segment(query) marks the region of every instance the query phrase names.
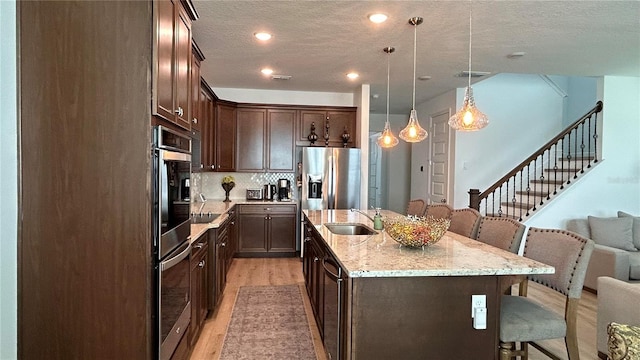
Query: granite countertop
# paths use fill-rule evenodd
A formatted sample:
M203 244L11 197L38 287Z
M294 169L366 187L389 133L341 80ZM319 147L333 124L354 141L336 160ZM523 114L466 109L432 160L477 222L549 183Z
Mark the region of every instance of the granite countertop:
M297 204L296 200L283 201L261 200L233 200L230 202L225 202L222 200L209 200L206 202L197 202L191 204L191 212L196 214L201 213L205 214L209 213L216 214L221 214L210 223L191 224L191 238L190 243L194 242L208 230L214 228L218 228L229 216L228 211L234 206L240 204L262 204L285 205Z
M556 272L553 267L448 231L439 242L423 249L414 249L403 247L387 234L384 230L375 235L337 235L330 232L324 223L362 223L373 228L373 222L363 215L347 210L303 210L304 213L323 238L329 249L350 277L397 277L420 276L465 276L549 274ZM403 216L394 212L381 210L382 217ZM367 212L372 218L375 212L371 210Z

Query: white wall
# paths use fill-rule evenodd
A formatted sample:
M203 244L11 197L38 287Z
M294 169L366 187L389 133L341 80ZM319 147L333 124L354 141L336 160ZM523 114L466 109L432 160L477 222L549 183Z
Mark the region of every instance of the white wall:
M563 97L539 75L499 74L491 78L473 85L474 94L477 107L488 116L490 123L486 128L476 132L456 132L455 163L454 208L468 207L468 191L472 188L484 190L556 135L562 130L563 110ZM458 92L458 103L462 104L463 92Z
M526 222L528 226L552 228L566 228L566 220L573 218L584 218L588 215L608 217L615 216L618 210L640 215L640 78L626 77L607 77L602 78L600 97L603 101L602 161L601 163Z
M356 147L361 148L361 180L360 203L360 209L368 209L368 186L366 186L369 176L369 146L370 110L370 84L363 84L360 88L355 91L354 98L354 106L357 106L356 127L357 127L356 134Z
M381 204L385 204L385 208L399 213L404 214L409 200L411 181L410 175L411 165L411 144L399 139L399 144L391 149L382 149L382 187L381 191L384 198ZM396 138L401 130L405 127L408 120L408 114L389 114L389 120L391 129ZM384 129L384 125L386 120L386 114L370 114L370 131L375 132L380 132Z
M280 104L295 105L339 106L354 106L356 100L354 93L309 92L297 91L273 90L248 89L232 88L212 88L216 95L221 99L235 102L246 103Z
M2 251L0 251L0 332L0 359L17 359L17 206L17 185L18 181L17 144L17 72L16 61L17 57L16 10L16 0L0 1L0 44L4 44L0 48L0 83L2 87L0 94L0 106L3 110L3 117L0 123L0 142L3 146L0 152L0 163L3 167L3 171L0 177L0 189L2 189L3 199L0 203L0 240Z

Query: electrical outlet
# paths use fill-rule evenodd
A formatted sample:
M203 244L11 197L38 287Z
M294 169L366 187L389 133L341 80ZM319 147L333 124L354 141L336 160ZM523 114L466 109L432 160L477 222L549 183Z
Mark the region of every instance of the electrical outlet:
M473 319L475 315L475 309L478 308L486 308L486 295L472 295L471 304L471 315Z

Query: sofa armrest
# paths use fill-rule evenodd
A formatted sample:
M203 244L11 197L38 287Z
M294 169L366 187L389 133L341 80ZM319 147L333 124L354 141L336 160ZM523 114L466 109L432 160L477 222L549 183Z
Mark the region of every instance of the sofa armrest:
M629 281L629 254L627 251L602 245L595 244L595 245L587 270L584 283L585 287L596 290L598 285L597 280L599 276L606 276L625 281Z
M607 325L611 322L616 322L629 325L640 326L640 307L637 302L630 299L640 299L640 284L629 283L609 277L600 277L597 281L598 290L597 301L597 350L602 353L607 354Z

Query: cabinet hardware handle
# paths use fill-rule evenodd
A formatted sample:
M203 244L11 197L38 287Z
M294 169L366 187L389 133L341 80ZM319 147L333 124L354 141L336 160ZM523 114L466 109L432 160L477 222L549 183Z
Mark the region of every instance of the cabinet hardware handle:
M231 223L231 225L235 225L235 221L231 221L230 225Z
M318 257L314 257L314 262L320 261L319 260L319 258Z
M195 244L194 247L198 249L201 249L204 245L201 243L197 243L199 244Z
M192 121L194 124L198 124L198 119L194 117Z
M267 208L269 207L263 209L266 211L271 211L271 208Z
M203 260L199 262L198 266L200 267L204 267L205 263L205 261Z
M215 165L211 165L210 167L211 169L215 169Z
M225 247L226 246L226 242L224 242L220 244L222 245L220 246Z
M204 165L202 164L200 164L200 168L203 169L204 167Z
M308 237L307 236L304 240L305 244L307 242L309 242L312 240Z

